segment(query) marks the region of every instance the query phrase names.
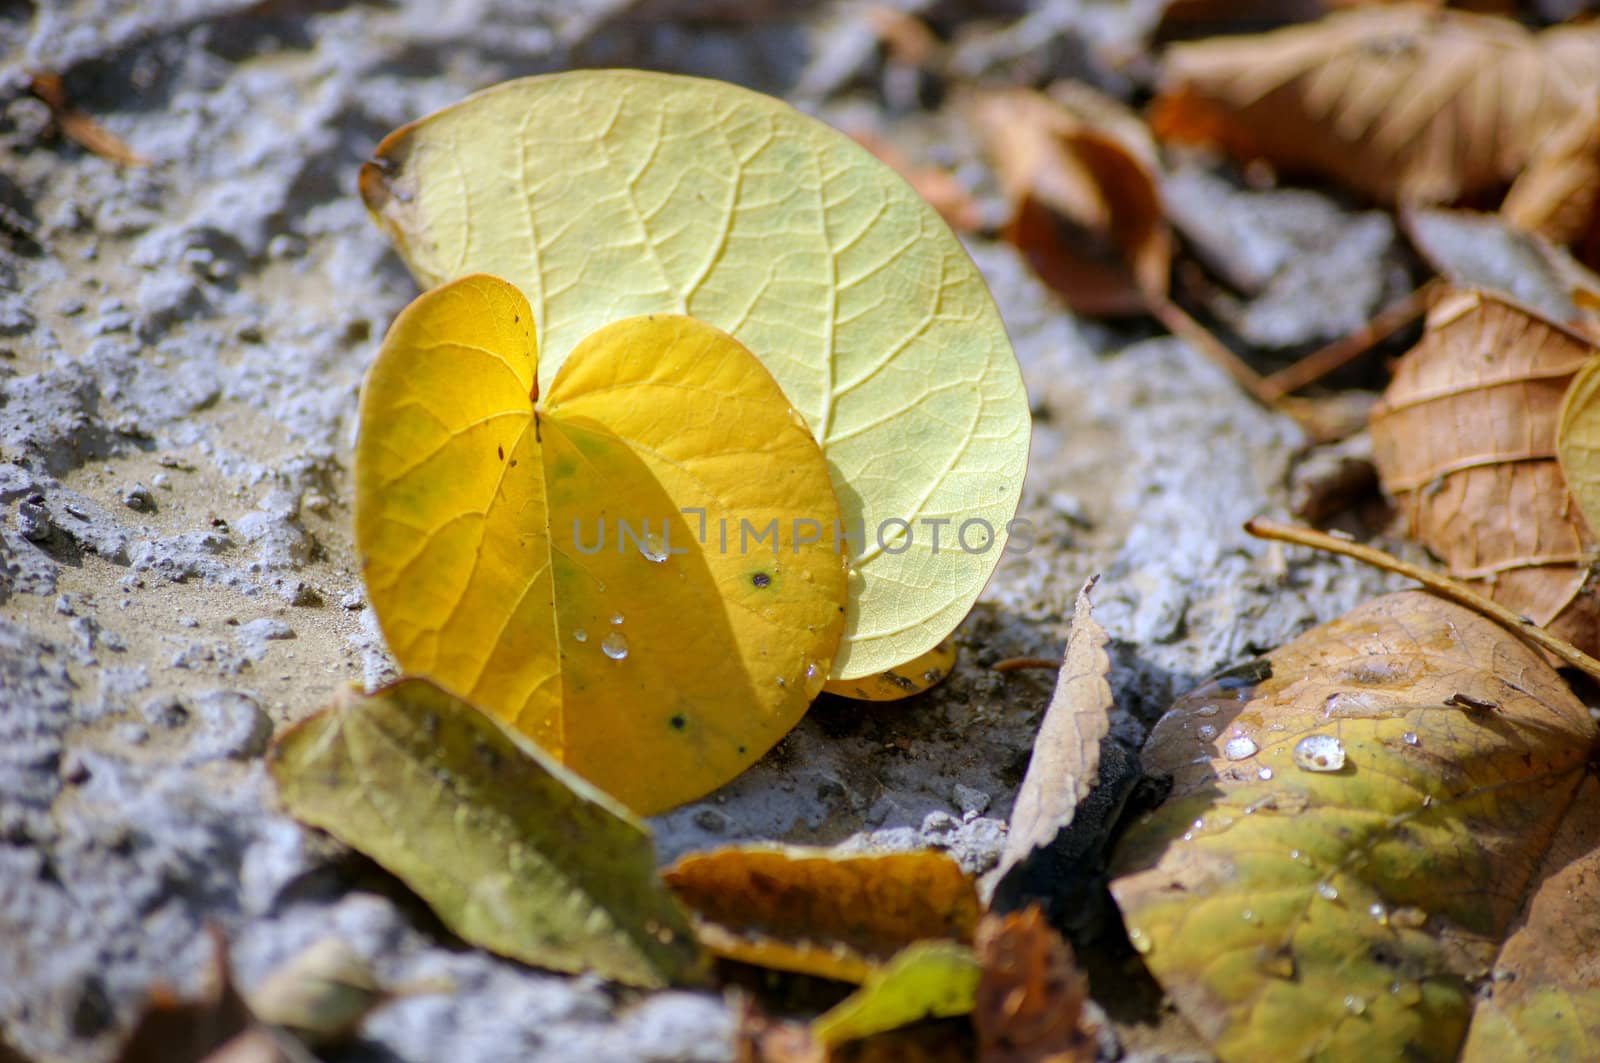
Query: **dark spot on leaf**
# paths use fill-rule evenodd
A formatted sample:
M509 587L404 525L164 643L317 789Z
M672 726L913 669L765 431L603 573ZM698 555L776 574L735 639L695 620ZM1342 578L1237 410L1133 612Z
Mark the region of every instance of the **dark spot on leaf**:
M669 722L673 729L680 731L685 730L687 723L686 718L681 714L676 714L670 718Z
M739 745L737 748L739 754L745 754L747 751L747 747L743 745Z
M503 461L505 458L505 454L503 446L497 446L497 452L499 459Z
M518 463L518 459L512 459L509 463L509 467L515 468Z
M758 588L764 588L770 585L772 581L771 576L765 572L757 572L751 578L753 585Z

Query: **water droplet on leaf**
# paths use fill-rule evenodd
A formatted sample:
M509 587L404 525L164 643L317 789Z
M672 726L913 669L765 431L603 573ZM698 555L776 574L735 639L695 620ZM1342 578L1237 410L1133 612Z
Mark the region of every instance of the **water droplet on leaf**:
M1274 774L1273 770L1269 767L1261 767L1257 773L1257 777L1263 781L1268 781L1272 779Z
M588 638L588 634L585 629L579 628L574 630L573 635L574 640L580 643L586 642Z
M661 563L667 560L668 554L665 543L660 535L653 533L648 533L645 537L644 542L640 549L641 554L648 560L657 563Z
M1236 761L1251 758L1259 750L1257 745L1248 735L1231 738L1224 746L1224 756L1229 760Z
M1217 732L1215 726L1208 724L1201 724L1196 729L1196 736L1203 741L1209 741L1215 737Z
M607 634L601 643L601 647L606 656L614 660L622 660L628 657L630 651L627 638L619 632L614 631Z
M1323 881L1317 884L1316 889L1317 894L1324 899L1330 901L1334 901L1338 899L1339 895L1338 889L1329 882Z
M1405 732L1402 737L1404 743L1410 746L1420 746L1420 737L1415 732Z
M1344 768L1346 757L1342 741L1330 735L1316 734L1301 739L1293 748L1293 758L1297 766L1306 771L1319 772L1335 772Z

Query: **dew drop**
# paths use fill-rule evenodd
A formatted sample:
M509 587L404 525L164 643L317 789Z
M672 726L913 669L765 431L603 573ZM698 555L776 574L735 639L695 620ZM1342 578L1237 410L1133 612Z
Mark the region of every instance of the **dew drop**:
M1203 741L1209 741L1215 737L1217 733L1216 729L1213 725L1207 724L1201 724L1196 729L1196 736Z
M1130 942L1135 950L1142 955L1146 955L1151 952L1153 945L1148 936L1139 927L1129 928L1128 934Z
M1343 1003L1346 1011L1353 1015L1360 1015L1364 1013L1366 1009L1366 1002L1362 997L1352 994L1345 996Z
M807 664L804 674L807 679L810 679L815 677L817 673L817 666L814 662Z
M596 583L597 584L596 588L599 593L604 593L606 590L606 584L602 581Z
M1211 705L1203 705L1198 707L1194 710L1195 714L1202 717L1208 717L1215 716L1219 710L1217 706Z
M1247 759L1255 755L1258 750L1257 744L1249 736L1239 736L1230 739L1224 746L1224 755L1228 760L1235 761Z
M1343 768L1346 758L1345 751L1341 741L1331 735L1315 734L1301 739L1293 748L1293 758L1298 768L1313 772L1337 772Z
M781 688L785 688L787 685L786 679L781 676L776 677L776 681L777 685Z
M1258 779L1264 781L1268 781L1272 779L1274 775L1273 769L1269 767L1263 767L1258 770L1257 775Z
M610 623L615 626L619 626L624 623L624 618L622 614L618 613L614 613L610 618Z
M1254 923L1256 920L1256 915L1252 909L1244 909L1241 913L1242 920L1247 923Z
M1389 920L1386 906L1380 902L1374 902L1369 906L1368 911L1369 915L1381 925L1388 925Z
M1401 738L1406 745L1415 747L1420 745L1420 738L1415 732L1405 732Z
M640 549L642 555L651 562L660 563L667 561L668 554L665 544L661 536L655 533L648 533L645 537L644 542Z
M1192 822L1192 829L1195 831L1203 831L1207 825L1203 818L1198 818Z
M583 643L587 641L589 636L585 629L579 628L574 630L573 635L574 640L580 643Z
M622 660L628 657L630 651L627 638L620 632L613 631L607 634L601 643L602 650L606 656L614 660Z
M1337 888L1327 881L1322 881L1317 884L1316 889L1317 894L1324 899L1330 901L1334 901L1338 899L1339 895Z

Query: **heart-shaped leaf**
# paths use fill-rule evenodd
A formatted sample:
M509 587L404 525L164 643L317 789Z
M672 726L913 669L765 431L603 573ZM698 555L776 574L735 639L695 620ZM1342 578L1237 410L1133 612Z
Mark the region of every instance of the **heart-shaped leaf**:
M504 280L475 275L426 293L397 318L364 385L356 459L355 539L364 559L367 590L391 649L405 672L426 676L522 730L573 770L644 815L701 795L737 775L789 731L826 680L844 621L845 571L828 529L838 512L822 454L766 369L732 337L690 317L663 315L617 321L584 340L542 394L536 385L533 319L525 297Z
M689 314L726 330L763 360L823 448L841 508L852 573L846 634L832 665L834 678L853 679L892 669L932 648L961 621L997 563L1018 501L1029 441L1029 413L1017 365L994 304L977 270L938 215L897 175L848 138L777 100L714 81L631 71L583 71L507 82L392 133L361 173L362 196L424 286L480 270L507 278L529 296L541 352L540 381L546 387L580 341L609 321L637 314Z

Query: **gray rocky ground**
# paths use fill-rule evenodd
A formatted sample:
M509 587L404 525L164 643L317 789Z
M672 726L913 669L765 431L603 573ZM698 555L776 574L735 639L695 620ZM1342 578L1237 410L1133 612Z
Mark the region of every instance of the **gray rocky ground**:
M817 5L452 0L437 4L206 0L63 0L0 7L0 1029L36 1059L107 1059L154 982L195 991L210 956L206 922L230 935L239 980L246 988L311 940L337 934L394 983L449 977L457 992L407 997L375 1015L342 1059L728 1059L731 1013L715 995L677 992L641 997L503 962L450 941L395 882L278 810L260 756L273 731L317 709L340 684L380 682L393 671L362 592L350 538L350 458L358 384L388 322L417 289L354 195L355 169L388 129L503 78L579 65L629 65L698 73L792 95L804 77L829 83L823 115L874 110L870 51L829 29L840 12ZM661 856L753 837L951 850L975 873L992 866L1049 686L1048 675L988 671L1002 656L1059 653L1077 586L1100 571L1099 615L1114 638L1119 736L1134 744L1175 691L1342 612L1380 587L1368 572L1249 541L1240 521L1285 507L1288 468L1306 443L1294 423L1256 407L1191 349L1140 324L1115 330L1068 315L1005 245L973 240L1023 362L1036 420L1023 512L1041 532L1033 552L1006 560L960 634L961 669L932 695L887 707L827 700L761 764L717 794L655 821ZM1226 317L1238 333L1268 346L1308 344L1361 322L1394 286L1393 226L1304 192L1242 200L1205 174L1186 175L1172 194L1203 257L1208 223L1255 275ZM45 107L22 90L29 69L62 72L78 103L152 162L125 168L52 137ZM907 121L907 148L976 170L969 147ZM1037 42L1001 40L1037 59L1079 31L1063 16ZM1320 250L1336 273L1308 271L1305 253Z

